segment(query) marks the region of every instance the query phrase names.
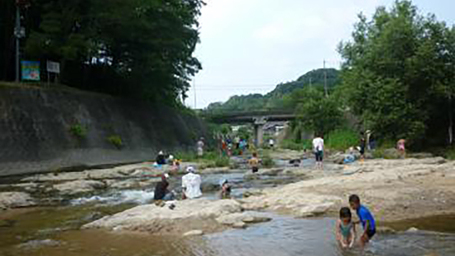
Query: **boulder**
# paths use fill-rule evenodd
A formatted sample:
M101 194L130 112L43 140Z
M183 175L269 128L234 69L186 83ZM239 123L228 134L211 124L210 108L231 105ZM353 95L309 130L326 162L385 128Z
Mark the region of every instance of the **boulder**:
M139 182L135 180L126 180L122 181L118 181L113 183L109 185L110 188L123 189L135 188L139 187Z
M1 192L0 195L0 209L14 208L23 207L27 207L36 205L36 203L32 197L27 193L23 192Z
M18 248L25 250L35 250L44 247L56 247L62 244L61 243L61 242L54 240L48 239L44 239L46 240L32 240L22 244L18 245Z
M75 180L77 181L72 181L59 184L53 186L53 188L63 195L75 195L85 193L92 192L98 189L102 189L106 188L106 184L100 181L88 180Z
M193 230L188 232L187 232L183 234L184 237L193 236L200 236L204 235L204 232L201 230Z
M246 223L239 221L241 222L237 222L232 225L233 228L239 229L243 229L247 227Z
M383 155L385 159L399 159L401 156L397 150L398 149L392 148L384 150L384 155Z
M162 233L167 232L177 231L181 234L193 230L200 230L213 229L219 223L215 221L216 218L233 213L242 212L241 204L234 200L220 200L196 199L194 200L174 201L175 208L171 208L153 204L138 206L111 216L107 216L91 223L84 225L83 228L99 228L125 230L141 231L153 233L158 232Z
M335 203L322 203L320 204L314 204L305 206L298 210L298 216L303 217L311 217L323 214L327 212L334 204Z
M226 225L233 226L234 224L242 222L247 223L258 223L270 221L271 219L270 217L266 216L262 213L256 212L243 212L241 213L235 213L227 215L223 215L217 218L216 221L221 224Z

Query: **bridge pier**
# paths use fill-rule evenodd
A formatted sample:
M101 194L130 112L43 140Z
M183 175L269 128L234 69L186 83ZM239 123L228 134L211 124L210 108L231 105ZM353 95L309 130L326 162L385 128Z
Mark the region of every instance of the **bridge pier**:
M255 144L256 148L259 148L263 143L263 128L267 121L265 117L257 117L255 118L254 119L254 128L255 140Z

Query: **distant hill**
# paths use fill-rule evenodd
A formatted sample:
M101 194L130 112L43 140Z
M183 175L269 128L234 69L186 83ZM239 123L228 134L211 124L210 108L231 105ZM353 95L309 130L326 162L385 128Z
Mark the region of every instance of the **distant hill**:
M317 69L306 73L294 81L279 84L270 92L264 95L260 94L238 95L233 96L227 101L223 103L219 102L210 104L207 108L208 111L248 111L252 110L275 109L283 108L283 96L290 94L296 90L301 89L311 84L313 86L323 87L324 83L324 69ZM330 90L339 83L339 71L335 69L326 69L327 75L327 85Z

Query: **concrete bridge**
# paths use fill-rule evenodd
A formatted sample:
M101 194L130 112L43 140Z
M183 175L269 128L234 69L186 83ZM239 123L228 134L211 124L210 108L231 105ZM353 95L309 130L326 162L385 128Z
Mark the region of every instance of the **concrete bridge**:
M296 115L291 111L246 111L244 112L226 112L208 113L204 113L202 116L207 120L214 123L222 124L226 123L231 124L242 124L249 123L253 124L254 128L255 138L255 142L257 147L263 144L263 127L267 122L286 121L296 120Z

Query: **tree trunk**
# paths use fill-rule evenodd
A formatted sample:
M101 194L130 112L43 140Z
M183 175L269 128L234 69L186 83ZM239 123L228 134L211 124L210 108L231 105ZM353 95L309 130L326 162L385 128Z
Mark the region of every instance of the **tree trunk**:
M453 143L453 118L452 101L452 95L449 95L449 125L448 129L449 141L449 145L452 145Z

